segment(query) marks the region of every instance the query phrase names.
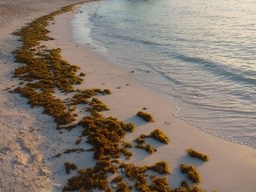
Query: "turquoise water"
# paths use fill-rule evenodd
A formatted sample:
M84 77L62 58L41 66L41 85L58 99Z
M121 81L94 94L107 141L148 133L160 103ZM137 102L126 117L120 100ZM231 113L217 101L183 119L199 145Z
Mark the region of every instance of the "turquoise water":
M194 0L145 0L103 0L81 8L82 12L77 14L72 22L76 41L83 44L88 43L101 53L106 55L118 64L135 71L138 77L143 83L168 95L174 99L176 107L175 115L200 128L205 131L220 137L256 148L256 19L256 1L250 0L228 0L224 1Z

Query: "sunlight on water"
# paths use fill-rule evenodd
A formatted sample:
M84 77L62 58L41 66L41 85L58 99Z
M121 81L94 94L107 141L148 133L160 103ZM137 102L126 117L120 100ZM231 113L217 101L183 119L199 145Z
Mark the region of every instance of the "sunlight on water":
M73 19L74 33L80 43L88 43L98 48L95 50L102 50L115 62L137 71L138 77L146 84L173 97L177 107L175 114L179 117L200 128L215 135L237 142L256 147L256 21L256 1L248 0L228 0L224 1L194 0L163 0L157 1L149 0L145 1L139 0L108 0L94 3L84 8L83 14L79 14ZM86 33L77 32L86 25L89 29ZM150 70L150 74L145 72Z

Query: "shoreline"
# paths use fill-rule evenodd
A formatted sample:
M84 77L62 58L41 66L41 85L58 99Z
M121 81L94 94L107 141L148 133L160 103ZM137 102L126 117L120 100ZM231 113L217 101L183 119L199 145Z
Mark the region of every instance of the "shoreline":
M103 115L111 115L125 121L133 122L139 124L134 118L135 112L144 107L148 108L150 113L158 120L152 125L145 124L140 124L135 134L138 135L159 126L167 135L171 140L171 144L159 148L157 154L146 158L142 162L149 164L158 159L167 160L173 169L173 173L170 184L176 187L180 181L185 178L179 172L178 167L178 163L185 162L192 162L197 164L199 162L189 159L186 155L186 149L192 147L209 155L210 161L202 165L197 165L198 170L203 179L200 185L204 190L230 191L234 189L237 191L250 191L255 189L254 179L256 178L256 174L251 171L256 166L254 162L256 154L255 149L242 145L233 143L216 137L200 130L173 116L173 110L170 98L157 92L147 87L137 80L136 77L127 70L113 64L98 55L87 47L74 43L71 36L72 33L70 23L73 15L69 13L56 18L56 28L50 28L51 34L55 39L55 44L62 48L62 54L63 58L80 66L82 71L86 71L85 87L90 88L95 86L104 88L110 88L113 92L112 96L100 98L112 109ZM134 133L127 136L126 140L130 141L135 137ZM141 159L136 159L134 163L141 163ZM70 52L71 48L75 50L71 56ZM166 155L165 151L170 151L170 154ZM82 63L91 63L84 65Z
M196 166L202 178L201 187L206 190L229 191L233 190L247 192L251 191L256 188L255 180L256 174L252 172L256 167L255 163L256 151L247 146L231 143L222 139L217 138L198 129L173 116L172 113L173 110L170 98L157 92L147 87L137 80L135 76L128 71L111 63L88 48L74 43L71 36L72 32L69 23L72 18L73 13L69 12L55 18L53 24L49 26L51 32L49 36L55 39L44 43L50 48L55 48L59 47L62 49L61 56L72 64L76 64L81 67L81 71L86 73L85 82L81 85L75 86L78 88L110 88L113 94L99 98L110 107L110 111L102 112L106 116L114 116L126 122L134 122L137 126L137 130L133 133L126 134L125 141L131 141L142 132L146 134L156 128L159 128L165 132L171 141L169 145L160 145L153 142L157 147L157 152L149 156L137 149L133 151L134 155L133 159L129 161L136 164L145 164L149 165L159 160L166 160L172 168L172 173L170 182L171 186L179 186L180 181L184 180L185 176L179 172L179 163L191 163ZM19 126L28 126L33 135L28 134L26 129L23 129L23 133L17 132L24 138L15 140L25 151L29 151L30 155L17 153L18 161L26 167L36 150L36 161L32 160L33 163L45 159L47 163L46 169L38 172L39 176L44 176L43 181L48 177L47 186L48 188L51 182L55 188L50 190L59 192L65 183L74 173L67 175L64 168L63 163L66 160L74 160L80 169L87 166L93 166L92 154L88 152L86 157L81 158L78 153L58 158L51 158L65 149L69 148L74 138L80 134L81 129L77 129L69 131L62 130L58 131L55 128L56 124L47 115L41 115L43 109L39 108L31 109L20 96L14 96L17 101L21 103L18 108L22 108L30 113L26 114L22 110L22 115L28 119L32 117L35 120L30 128L30 124L22 124ZM209 155L211 160L205 163L189 158L186 154L186 149L192 147ZM153 115L157 122L151 124L147 124L135 117L136 112L145 107ZM39 145L38 149L32 146L31 137L38 136L35 140ZM44 188L43 183L34 185L32 190L37 190L38 187ZM19 115L21 110L13 108L14 115ZM65 99L65 95L58 93L55 95ZM24 189L18 189L14 186L14 191L19 191ZM44 168L43 164L35 164L40 167ZM33 176L26 180L32 182ZM83 147L89 147L85 142ZM17 120L16 127L21 119ZM2 162L7 160L1 157ZM41 125L36 122L41 120ZM21 171L20 175L24 176Z
M162 35L157 35L157 31L162 31L167 23L157 17L149 20L148 26L155 26L153 24L157 19L159 28L152 27L152 33L147 33L144 24L139 28L139 23L143 21L147 24L147 17L140 17L141 14L148 15L146 9L140 14L129 7L134 6L144 7L144 5L158 9L161 4L166 2L159 2L155 4L138 2L128 2L129 6L122 7L122 2L116 2L104 1L90 4L81 8L84 14L77 14L72 22L75 30L75 38L77 43L81 42L95 47L97 52L106 56L116 64L135 71L141 81L147 85L154 89L160 90L172 97L177 106L177 115L184 120L197 127L221 138L225 137L226 140L256 148L254 129L255 125L253 111L253 99L248 95L253 95L253 88L248 81L241 82L237 80L245 75L242 67L238 76L233 76L236 67L231 64L229 65L223 60L222 56L208 51L201 50L198 55L194 52L204 45L208 45L206 41L199 41L195 48L191 48L190 40L204 34L202 29L195 37L189 37L184 41L174 40L176 35L185 38L180 32L171 27ZM132 31L123 30L123 26L129 26L130 22ZM238 65L246 62L242 57L238 58ZM179 8L174 12L165 13L170 16L179 12ZM195 29L201 25L188 25L187 27ZM186 32L186 27L181 24L176 23L178 28L183 26ZM226 76L224 74L226 70L230 70L230 74ZM187 42L181 48L178 44ZM214 57L206 58L209 53ZM177 22L176 18L170 23ZM241 86L244 82L246 87ZM220 46L217 50L224 48ZM198 1L195 6L201 3ZM116 12L120 13L115 17ZM146 32L144 36L142 30ZM167 41L162 41L163 37ZM212 42L212 46L217 45ZM216 68L212 68L216 63ZM196 22L195 17L192 21ZM124 15L120 18L118 15ZM182 73L178 72L181 69ZM183 59L187 61L182 62ZM248 85L248 92L246 89Z

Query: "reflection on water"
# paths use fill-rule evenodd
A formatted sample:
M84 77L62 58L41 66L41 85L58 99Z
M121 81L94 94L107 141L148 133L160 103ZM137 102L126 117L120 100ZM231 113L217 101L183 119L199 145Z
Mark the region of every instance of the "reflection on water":
M250 0L228 0L224 1L194 0L164 0L156 1L150 0L146 1L138 0L108 0L94 3L84 8L84 13L77 15L73 22L75 32L80 42L86 43L90 40L95 45L105 50L108 55L112 57L115 62L138 71L138 77L145 83L156 89L172 96L177 106L176 115L208 132L230 140L256 147L256 21L256 1ZM82 27L86 28L89 32L77 34ZM150 69L150 74L146 73Z

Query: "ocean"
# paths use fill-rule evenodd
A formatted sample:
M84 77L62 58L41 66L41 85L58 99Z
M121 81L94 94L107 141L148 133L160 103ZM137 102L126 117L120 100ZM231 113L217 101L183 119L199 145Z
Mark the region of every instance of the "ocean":
M113 62L126 68L136 71L137 78L148 86L170 96L175 101L175 115L193 125L207 132L230 141L256 148L256 19L256 0L217 0L213 1L205 0L106 0L91 3L82 7L80 12L75 15L72 23L74 39L78 43L95 47L97 52L106 56Z

